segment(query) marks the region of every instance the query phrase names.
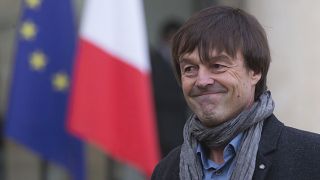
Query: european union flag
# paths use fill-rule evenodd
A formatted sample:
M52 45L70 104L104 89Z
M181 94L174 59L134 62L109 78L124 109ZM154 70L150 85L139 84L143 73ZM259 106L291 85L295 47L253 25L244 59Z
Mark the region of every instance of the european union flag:
M82 143L68 133L66 123L66 119L67 101L69 93L71 74L73 63L74 53L76 42L76 33L71 1L69 0L25 0L20 23L18 28L17 47L15 57L15 66L12 81L11 93L9 99L9 104L6 122L6 135L18 142L21 143L40 155L44 159L52 161L63 166L70 172L73 179L78 180L84 179L84 167L83 148Z

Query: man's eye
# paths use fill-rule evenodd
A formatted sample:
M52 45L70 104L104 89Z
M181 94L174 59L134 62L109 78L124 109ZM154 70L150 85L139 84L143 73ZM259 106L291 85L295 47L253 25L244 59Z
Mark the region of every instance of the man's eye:
M184 68L184 72L189 72L195 70L195 67L191 66L186 67Z
M212 67L216 69L217 69L221 68L226 67L220 64L213 64Z
M197 71L197 67L195 66L187 66L183 68L183 74L188 75L192 75L196 74Z
M214 72L218 73L226 71L227 67L227 66L220 64L212 64L211 67L213 71Z

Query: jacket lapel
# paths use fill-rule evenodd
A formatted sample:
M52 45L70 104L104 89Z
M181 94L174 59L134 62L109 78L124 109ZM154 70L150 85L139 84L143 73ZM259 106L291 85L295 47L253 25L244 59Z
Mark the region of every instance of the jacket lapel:
M255 171L253 177L254 180L262 180L266 179L268 172L270 169L272 165L272 155L277 149L278 141L281 134L282 128L285 126L273 115L270 116L270 117L265 120L263 129L260 142L259 147L257 154Z

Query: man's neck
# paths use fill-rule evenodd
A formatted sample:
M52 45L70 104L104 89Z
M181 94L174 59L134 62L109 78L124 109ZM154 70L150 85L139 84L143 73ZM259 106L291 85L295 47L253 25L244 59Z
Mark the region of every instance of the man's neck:
M223 157L224 149L226 147L219 147L221 148L210 149L210 156L209 156L211 160L218 164L220 164L224 163L224 155Z

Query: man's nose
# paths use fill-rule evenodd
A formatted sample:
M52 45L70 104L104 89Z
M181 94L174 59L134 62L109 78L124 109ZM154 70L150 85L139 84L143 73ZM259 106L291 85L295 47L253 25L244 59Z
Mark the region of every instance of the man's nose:
M212 73L206 68L200 68L198 72L198 74L197 78L196 83L195 85L199 88L206 88L206 87L214 84L214 80L212 76Z

